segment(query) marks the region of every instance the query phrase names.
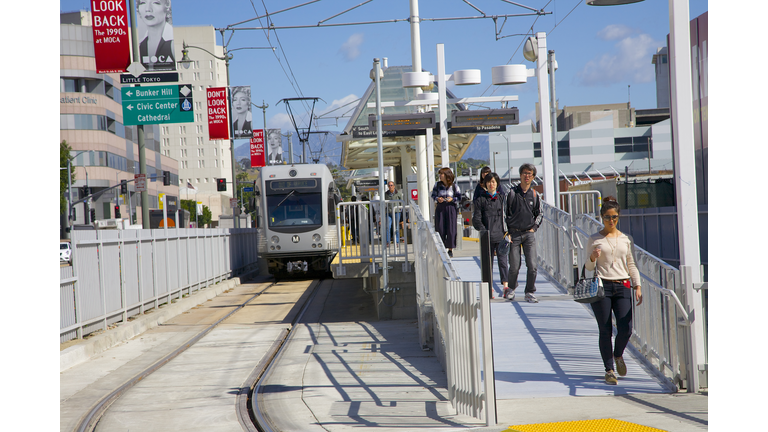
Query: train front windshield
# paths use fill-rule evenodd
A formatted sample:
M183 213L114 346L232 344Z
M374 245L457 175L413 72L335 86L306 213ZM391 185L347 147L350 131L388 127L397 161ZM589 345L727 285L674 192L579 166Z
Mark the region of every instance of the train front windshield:
M267 182L267 206L268 224L269 228L284 227L306 227L322 225L322 193L317 180L313 179L303 180L276 180Z

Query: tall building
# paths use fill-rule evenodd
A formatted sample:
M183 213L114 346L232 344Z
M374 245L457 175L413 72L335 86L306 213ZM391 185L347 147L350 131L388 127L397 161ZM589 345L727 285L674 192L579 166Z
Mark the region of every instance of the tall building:
M224 87L228 86L225 62L214 57L224 58L223 47L216 44L216 34L213 26L174 26L175 53L177 61L182 59L183 42L189 45L188 56L193 62L187 65L176 63L180 83L190 84L193 90L194 110L194 123L160 125L160 150L163 155L178 160L180 194L182 199L195 199L210 208L214 224L218 220L220 215L232 215L232 209L229 205L229 200L233 195L230 140L208 140L207 106L206 89L210 87ZM217 192L216 178L225 178L227 183L227 192Z
M90 12L81 11L60 14L60 141L65 141L72 149L72 168L76 176L73 186L73 202L82 198L82 186L88 186L94 192L105 191L88 205L95 210L95 220L116 218L115 206L120 205L121 218L127 219L132 212L134 223L141 223L140 193L135 193L134 183L129 183L127 195L121 195L119 188L105 190L119 184L121 180L133 180L139 169L138 131L136 126L124 126L123 121L121 99L120 74L100 74L96 72ZM156 124L144 127L147 171L147 185L150 209L159 209L158 194L179 197L178 161L160 152L159 128ZM84 205L75 206L75 224L85 223ZM162 171L171 172L171 186L163 186ZM67 224L65 216L61 224ZM159 177L159 181L154 180L155 175Z

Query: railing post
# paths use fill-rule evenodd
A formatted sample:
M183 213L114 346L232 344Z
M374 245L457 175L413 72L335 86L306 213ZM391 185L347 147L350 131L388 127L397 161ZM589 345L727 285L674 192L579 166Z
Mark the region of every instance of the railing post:
M486 286L486 282L480 283L480 304L482 324L482 340L483 360L484 382L485 408L486 426L494 426L497 422L496 398L495 389L495 372L493 356L490 299L482 294Z
M493 297L493 289L492 272L493 258L491 251L490 234L488 230L482 230L480 233L480 240L479 244L480 248L481 268L481 281L488 284L488 292L489 298Z

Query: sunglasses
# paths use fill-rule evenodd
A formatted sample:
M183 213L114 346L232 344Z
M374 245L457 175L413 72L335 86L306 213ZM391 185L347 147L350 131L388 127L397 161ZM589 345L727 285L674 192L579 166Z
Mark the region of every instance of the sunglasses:
M605 220L618 220L619 218L619 216L617 215L611 215L607 216L602 216L602 219Z

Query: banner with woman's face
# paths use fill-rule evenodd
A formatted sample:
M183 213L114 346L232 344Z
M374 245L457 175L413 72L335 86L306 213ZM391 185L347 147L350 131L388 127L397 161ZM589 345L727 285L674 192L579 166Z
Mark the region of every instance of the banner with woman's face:
M248 139L252 138L252 123L251 100L251 90L250 86L232 86L230 89L232 108L230 115L232 116L232 129L234 138L244 138Z
M283 164L283 157L282 140L281 129L267 129L267 138L268 160L269 165Z
M176 71L172 21L171 0L136 0L137 29L139 36L139 51L141 64L149 71Z

